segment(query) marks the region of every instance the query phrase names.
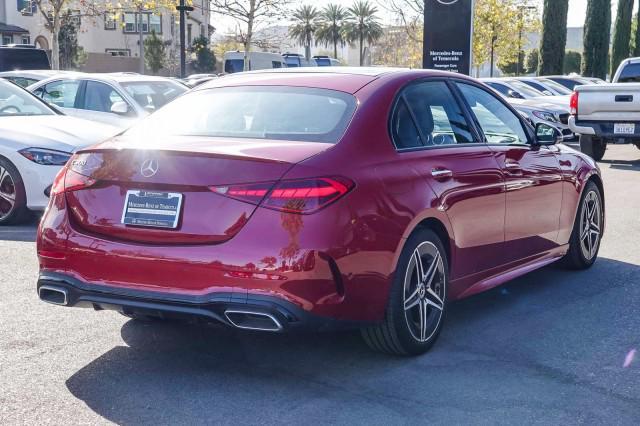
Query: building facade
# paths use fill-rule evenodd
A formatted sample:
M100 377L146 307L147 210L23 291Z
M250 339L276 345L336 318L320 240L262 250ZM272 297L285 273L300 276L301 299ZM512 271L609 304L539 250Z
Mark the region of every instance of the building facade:
M133 10L118 10L108 13L96 14L82 8L80 0L76 0L69 3L68 11L78 27L78 43L87 55L87 60L82 69L88 71L114 72L119 71L137 71L139 62L139 28L143 33L144 39L154 32L166 43L169 58L169 69L179 56L179 33L178 16L175 10L164 9L152 12L144 11L140 14ZM45 27L46 19L32 0L0 0L0 34L2 38L2 44L34 44L38 47L47 50L51 48L51 34ZM187 46L190 46L193 40L201 35L209 38L214 30L210 23L210 15L208 0L193 0L194 10L187 14L185 33Z

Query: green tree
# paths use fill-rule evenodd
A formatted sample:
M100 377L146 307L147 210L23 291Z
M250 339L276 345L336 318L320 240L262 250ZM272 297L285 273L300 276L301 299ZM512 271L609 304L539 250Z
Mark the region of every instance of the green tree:
M334 58L338 59L338 53L337 49L338 45L345 46L344 30L345 22L348 16L347 10L341 6L336 4L329 4L324 7L320 13L320 24L316 31L315 35L317 43L321 43L326 47L332 44L333 50Z
M619 0L613 36L613 41L611 55L611 75L614 74L621 61L629 57L630 52L631 30L632 19L634 0Z
M293 25L289 31L289 35L305 47L305 56L308 61L311 57L311 46L315 32L319 27L319 12L314 6L308 5L302 5L293 12Z
M144 56L146 67L155 75L160 69L164 68L166 59L165 46L163 40L156 35L155 31L152 30L151 35L144 40Z
M353 43L357 41L359 46L359 63L361 67L364 63L364 45L365 41L370 45L374 43L383 36L384 32L377 15L379 9L367 0L358 0L348 9L350 16L345 28L345 37L348 42Z
M526 60L526 72L531 74L532 73L536 73L538 72L539 64L539 50L537 49L531 49L527 55Z
M216 57L209 45L209 39L202 35L193 40L192 44L192 48L196 55L196 60L192 64L194 70L200 73L210 73L216 70Z
M79 48L77 36L78 30L76 22L71 17L71 12L67 11L61 18L61 22L58 34L59 56L59 67L63 70L68 70L77 68L77 61L79 50Z
M506 75L515 75L520 70L525 70L525 52L521 51L520 55L518 55L516 59L508 57L505 59L500 59L497 64L498 68ZM519 59L519 65L518 61Z
M637 57L640 56L640 0L638 3L638 10L636 13L632 23L632 31L635 36L633 42L633 56Z
M565 74L576 73L580 73L581 69L582 61L582 56L579 52L570 50L564 54L563 73Z
M611 26L611 0L588 0L587 7L587 12L584 30L584 43L582 67L582 73L584 76L595 77L605 79L608 71L608 61L609 45Z
M539 75L562 74L566 43L567 29L568 0L544 0L544 6L542 22L542 33L540 45L539 60Z

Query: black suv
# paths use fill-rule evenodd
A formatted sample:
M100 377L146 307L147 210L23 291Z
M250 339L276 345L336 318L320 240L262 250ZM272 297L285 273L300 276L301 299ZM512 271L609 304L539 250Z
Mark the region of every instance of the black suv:
M0 46L0 71L27 70L40 70L51 69L49 59L45 51L31 46Z

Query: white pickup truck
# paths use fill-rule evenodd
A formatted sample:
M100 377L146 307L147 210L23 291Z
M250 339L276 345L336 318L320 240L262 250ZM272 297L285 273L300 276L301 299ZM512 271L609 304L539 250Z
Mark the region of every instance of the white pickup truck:
M581 150L597 161L601 160L604 155L608 142L620 140L633 143L640 149L640 83L633 83L636 81L640 82L640 58L633 58L623 61L615 75L613 83L608 84L576 86L570 101L570 110L569 127L574 132L580 134L580 142Z

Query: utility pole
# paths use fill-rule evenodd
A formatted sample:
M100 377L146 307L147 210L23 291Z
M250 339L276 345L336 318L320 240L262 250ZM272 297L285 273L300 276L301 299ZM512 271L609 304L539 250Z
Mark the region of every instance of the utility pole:
M139 37L139 70L140 74L144 74L145 70L144 46L143 33L143 19L142 8L138 6L138 19L137 21Z
M185 5L185 0L180 0L180 4L176 8L180 14L179 20L180 32L180 78L185 78L186 70L186 57L185 34L185 15L187 11L192 11L195 9L193 7Z

